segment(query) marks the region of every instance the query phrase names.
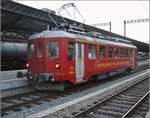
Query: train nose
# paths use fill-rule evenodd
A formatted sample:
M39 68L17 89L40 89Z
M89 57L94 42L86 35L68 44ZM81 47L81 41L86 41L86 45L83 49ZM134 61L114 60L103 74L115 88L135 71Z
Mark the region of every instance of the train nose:
M52 73L41 73L37 75L36 79L39 83L51 81L52 83L54 81L54 77Z

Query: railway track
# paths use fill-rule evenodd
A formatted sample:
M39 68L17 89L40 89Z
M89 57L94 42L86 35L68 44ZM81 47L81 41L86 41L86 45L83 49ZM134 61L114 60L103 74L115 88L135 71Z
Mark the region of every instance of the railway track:
M63 94L61 93L56 93L58 92L52 93L37 91L35 91L33 92L19 95L6 98L3 98L2 101L1 106L2 106L1 108L2 116L7 114L6 112L10 110L16 111L20 111L22 109L18 108L24 106L28 108L32 107L32 104L40 104L39 101L46 100L44 101L48 100L46 101L51 101L57 98L58 97L63 96Z
M148 94L145 94L132 108L122 117L125 118L127 117L130 118L145 117L146 113L147 114L149 107L149 99L150 91L148 92L146 93Z
M54 100L59 99L63 97L68 96L74 93L82 92L83 91L99 85L101 84L105 84L112 81L119 79L119 78L124 76L128 74L122 73L124 74L121 74L114 77L116 78L109 78L109 80L97 81L90 82L85 84L82 84L78 86L73 89L67 90L63 92L50 92L36 91L31 93L23 94L19 95L6 98L2 98L1 103L2 109L1 107L2 116L8 115L7 114L7 112L11 111L15 111L15 112L23 110L20 108L24 106L25 107L30 108L33 106L31 105L38 104L43 104L40 102L44 101L48 101L50 102ZM131 73L134 73L139 71L142 69L136 69L138 70L133 70L135 71Z
M81 110L83 111L74 114L73 117L74 118L129 118L127 117L135 118L133 117L137 115L137 110L141 110L140 113L141 116L145 116L148 111L149 101L148 102L149 97L150 89L149 91L149 86L148 81L149 83L148 77L141 82L134 84L136 85L131 86L128 88L107 98L97 103L96 103L92 106L86 109L86 108ZM142 108L141 105L144 101L145 102L143 106Z

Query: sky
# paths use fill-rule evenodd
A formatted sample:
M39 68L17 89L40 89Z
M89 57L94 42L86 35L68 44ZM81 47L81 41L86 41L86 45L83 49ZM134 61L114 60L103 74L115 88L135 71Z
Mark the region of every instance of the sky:
M60 1L35 1L17 0L13 0L15 1L25 5L33 7L38 9L47 8L52 10L56 10L66 3L75 3L76 6L84 18L85 20L85 24L89 24L89 25L93 24L110 22L111 20L112 28L111 32L116 33L122 35L124 35L124 26L123 21L126 20L133 20L138 19L149 18L149 1L145 1L141 0L137 1L66 1L68 0ZM149 22L144 22L140 23L128 24L126 26L126 36L130 38L144 42L149 43ZM83 18L82 20L77 13L78 12L75 12L76 15L75 20L82 22L83 22ZM109 31L109 26L102 26L98 27ZM69 8L68 10L71 15L74 14L74 13L73 9ZM66 16L65 12L62 12L62 15ZM69 14L68 17L69 19Z

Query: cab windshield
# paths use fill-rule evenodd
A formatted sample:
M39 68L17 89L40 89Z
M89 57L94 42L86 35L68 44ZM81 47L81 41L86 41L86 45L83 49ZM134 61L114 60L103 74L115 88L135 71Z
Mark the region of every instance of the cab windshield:
M51 58L58 58L59 56L59 43L57 42L48 42L47 45L47 56Z

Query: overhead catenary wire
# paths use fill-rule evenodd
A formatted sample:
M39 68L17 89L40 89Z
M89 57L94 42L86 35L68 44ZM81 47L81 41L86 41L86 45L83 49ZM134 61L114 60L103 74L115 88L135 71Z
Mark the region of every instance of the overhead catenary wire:
M126 24L137 23L145 22L149 22L150 20L149 18L144 18L142 19L129 20L124 20L124 37L126 37Z

